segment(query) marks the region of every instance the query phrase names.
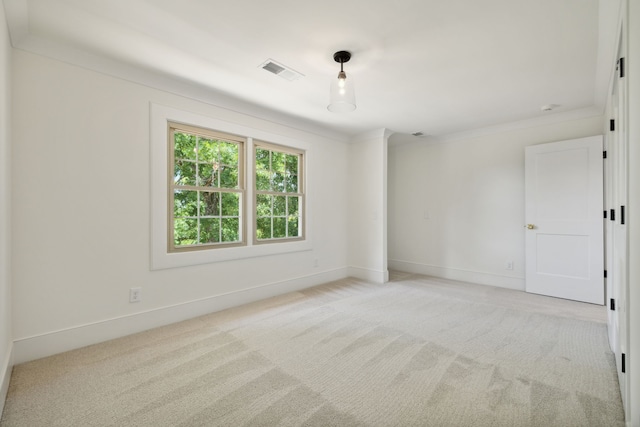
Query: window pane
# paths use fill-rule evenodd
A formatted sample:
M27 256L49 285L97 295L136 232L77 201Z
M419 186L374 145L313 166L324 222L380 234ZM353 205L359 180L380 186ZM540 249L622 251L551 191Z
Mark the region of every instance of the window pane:
M211 163L217 162L218 158L217 152L218 150L218 145L217 141L203 138L199 138L198 143L198 161L202 162Z
M178 218L174 220L174 245L177 246L191 245L197 243L197 219L192 219Z
M199 243L216 243L220 241L220 218L204 218L200 220L200 236Z
M271 201L272 197L268 195L257 195L256 202L257 202L256 209L258 217L266 217L271 216Z
M192 191L174 190L174 217L178 218L181 217L196 217L198 214L197 207L198 200L197 195L197 191Z
M267 217L268 218L258 218L257 220L256 235L257 239L271 239L271 218Z
M284 173L285 169L285 154L280 152L272 151L271 154L271 170L275 172L277 172Z
M290 193L294 193L298 192L298 176L296 175L289 175L289 173L286 177L286 189L285 191Z
M268 171L257 171L256 174L256 187L258 191L269 191L271 190L270 181L270 175Z
M200 216L220 216L220 192L199 192L201 205Z
M198 166L198 185L205 187L217 187L217 177L215 173L213 164L199 163Z
M293 175L297 175L298 173L298 162L299 156L297 155L292 155L288 154L287 156L286 154L286 172L289 174Z
M239 218L222 218L221 223L222 221L222 242L232 242L239 241Z
M281 238L286 237L286 218L273 218L273 237L276 238Z
M184 133L178 132L174 132L174 159L187 159L196 160L196 136Z
M239 216L240 208L240 195L237 193L221 193L221 208L222 216Z
M289 196L287 197L288 207L288 212L289 216L300 216L299 211L299 197L293 196Z
M225 166L220 166L220 188L238 188L238 171L237 167Z
M268 171L270 170L269 159L269 151L261 148L257 148L256 151L256 170L261 171Z
M182 160L176 160L174 171L174 183L177 185L189 185L196 186L196 164L193 162Z
M288 219L288 236L291 237L299 237L299 219L296 217L291 217L291 215Z
M286 197L284 196L275 196L274 198L273 211L273 215L276 216L285 216L286 214Z
M273 175L273 186L272 191L280 192L284 192L285 188L284 187L284 174L280 172L275 172Z
M238 163L238 145L233 143L225 142L221 141L219 145L220 149L220 161L222 164L236 166Z

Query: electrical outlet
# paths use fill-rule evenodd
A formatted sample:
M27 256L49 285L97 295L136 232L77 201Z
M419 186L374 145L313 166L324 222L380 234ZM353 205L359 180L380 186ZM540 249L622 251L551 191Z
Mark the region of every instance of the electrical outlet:
M140 287L136 287L134 288L130 288L130 303L134 303L142 301L141 300L141 289Z
M505 265L505 269L508 270L513 270L514 267L513 262L514 261L507 261Z

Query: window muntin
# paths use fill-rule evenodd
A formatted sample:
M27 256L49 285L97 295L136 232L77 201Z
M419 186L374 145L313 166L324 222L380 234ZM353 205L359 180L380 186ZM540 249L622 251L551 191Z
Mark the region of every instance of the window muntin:
M244 182L243 165L244 139L239 137L181 124L169 123L169 163L170 169L169 180L169 231L168 245L169 251L179 251L245 245L243 220Z
M270 243L279 241L304 240L304 204L303 167L304 151L256 141L255 146L255 211L255 224L254 243Z

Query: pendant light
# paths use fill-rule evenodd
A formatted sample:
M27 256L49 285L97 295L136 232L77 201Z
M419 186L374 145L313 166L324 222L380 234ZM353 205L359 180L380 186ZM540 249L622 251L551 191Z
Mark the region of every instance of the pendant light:
M352 76L348 80L346 74L343 69L343 64L349 61L351 57L350 52L344 51L339 51L334 54L333 57L335 61L340 63L340 71L338 74L338 78L332 81L330 91L330 102L327 108L332 112L348 112L356 109L354 86Z

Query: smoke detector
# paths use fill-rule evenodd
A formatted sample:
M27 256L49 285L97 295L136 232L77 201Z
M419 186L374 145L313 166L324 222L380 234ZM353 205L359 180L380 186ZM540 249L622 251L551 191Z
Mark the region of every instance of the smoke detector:
M560 106L556 104L548 104L540 107L540 110L544 112L552 111L554 109Z
M260 65L260 69L261 68L274 74L288 81L294 81L305 76L291 68L286 66L271 59L268 59Z

